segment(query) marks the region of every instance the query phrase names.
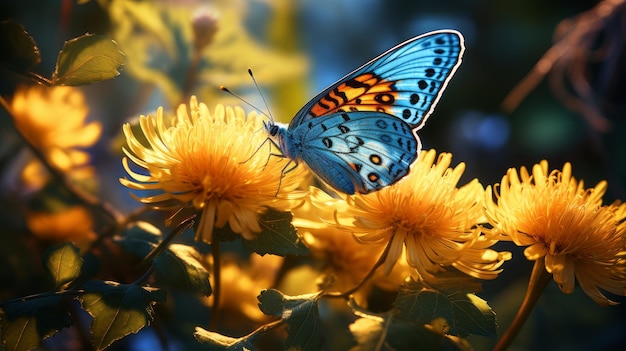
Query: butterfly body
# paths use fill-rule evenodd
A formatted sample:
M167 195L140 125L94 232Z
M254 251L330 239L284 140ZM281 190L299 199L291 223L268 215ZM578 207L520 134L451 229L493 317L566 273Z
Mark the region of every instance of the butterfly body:
M451 29L427 33L411 39L389 50L341 79L323 91L305 105L295 116L288 127L271 120L265 124L266 130L283 155L296 163L305 162L318 177L335 189L348 194L372 192L394 183L407 175L421 148L420 140L416 133L431 113L450 79L459 65L464 48L461 34Z

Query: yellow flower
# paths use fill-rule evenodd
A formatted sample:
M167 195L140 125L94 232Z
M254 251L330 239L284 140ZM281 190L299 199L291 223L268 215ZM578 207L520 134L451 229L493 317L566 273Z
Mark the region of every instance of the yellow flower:
M373 268L385 249L378 245L362 245L350 232L332 224L334 210L341 213L347 209L347 203L342 199L334 199L319 189L312 187L310 192L315 199L317 207L309 201L294 211L293 225L296 226L306 245L311 250L312 256L324 262L328 280L332 285L328 290L343 292L355 287ZM385 290L395 290L412 274L406 263L401 262L395 266L390 274L375 273L371 280L353 295L360 306L367 306L367 297L373 285Z
M170 125L166 125L163 109L159 108L155 116L141 116L139 123L148 145L143 145L133 133L128 123L123 128L128 147L123 149L126 156L123 160L124 167L133 180L122 178L120 183L132 189L160 191L160 194L138 198L141 202L157 208L190 207L202 213L195 239L211 243L214 227L221 228L228 224L233 231L240 234L246 239L252 239L261 229L257 218L269 207L286 212L301 203L307 192L295 190L303 177L301 167L283 174L286 160L270 155L269 145L265 144L267 136L262 132L262 120L253 112L246 117L243 109L217 105L214 114L210 113L206 105L191 97L189 109L182 103ZM144 170L143 174L132 171L129 160Z
M562 171L554 170L548 174L548 163L544 160L532 168L532 175L523 166L518 174L515 169L510 169L502 179L499 190L495 192L497 204L493 201L491 188L487 189L486 195L487 215L496 232L507 235L519 246L527 246L524 252L527 259L534 260L545 258L545 267L564 293L571 293L577 280L582 289L596 302L603 305L612 303L598 288L617 295L626 295L626 280L624 256L626 247L626 204L615 204L608 206L602 206L602 197L606 190L607 184L604 180L591 189L585 189L582 181L578 182L572 175L571 165L566 162Z
M103 128L99 122L85 123L89 110L83 94L78 88L62 86L46 87L42 86L18 87L11 101L11 110L16 128L34 147L41 151L51 165L62 171L71 171L72 178L86 179L93 176L93 169L87 166L90 158L88 153L79 149L91 146L99 139ZM45 183L45 174L39 162L31 162L23 167L22 178L25 183L32 187L38 188Z
M71 241L80 246L89 242L95 239L96 235L93 231L93 220L91 214L86 208L79 206L72 206L52 213L43 211L29 210L26 211L26 223L29 229L37 238L55 243Z
M215 304L215 293L203 299L205 304L213 308L216 315L211 317L219 321L220 328L236 331L243 331L256 328L261 324L270 322L272 317L264 314L259 308L259 292L274 285L284 261L284 257L273 255L261 256L253 253L245 260L233 253L225 253L220 256L220 272L221 276L219 282L215 282L215 276L211 275L211 284L216 289L219 283L219 303ZM209 270L213 272L214 259L210 254L204 257Z
M389 242L390 248L383 268L388 274L405 251L407 263L418 273L418 278L433 279L438 272L445 272L447 266L452 266L473 277L484 279L494 279L500 271L499 266L511 257L508 252L500 253L487 248L498 242L481 234L480 224L485 222L482 205L484 194L484 188L475 180L459 188L457 184L464 170L464 163L459 164L456 168L449 168L451 161L451 154L447 153L441 154L435 164L436 152L433 150L423 152L407 177L394 185L366 195L358 194L346 198L347 208L335 211L335 217L338 225L353 232L360 242L386 246Z

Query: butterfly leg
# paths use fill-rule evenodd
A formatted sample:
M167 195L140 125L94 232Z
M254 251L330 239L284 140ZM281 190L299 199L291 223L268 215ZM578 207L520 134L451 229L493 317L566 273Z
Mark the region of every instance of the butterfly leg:
M277 196L281 186L284 175L294 170L298 166L298 162L290 159L288 163L285 165L281 171L280 179L279 180L279 184L277 188L275 196ZM265 143L270 142L270 149L272 144L275 148L276 147L279 151L280 149L279 145L274 140L270 138L266 138L264 142L259 146L255 152L256 153ZM270 152L268 156L267 160L263 168L263 171L269 162L270 157L274 156L275 157L284 158L288 158L281 153L274 153ZM289 166L293 164L290 168Z
M298 162L293 160L289 160L289 162L285 165L281 171L279 182L279 184L276 191L275 197L277 196L281 186L284 175L294 170L299 164ZM285 158L285 156L281 154L271 154L271 155L283 158ZM295 164L291 167L288 167L292 164Z
M275 142L269 138L266 138L261 145L259 145L251 155L245 160L239 163L242 164L248 162L249 160L253 158L264 145L269 141L275 145ZM269 161L269 156L268 159ZM270 147L271 149L271 146ZM267 165L267 162L266 163Z

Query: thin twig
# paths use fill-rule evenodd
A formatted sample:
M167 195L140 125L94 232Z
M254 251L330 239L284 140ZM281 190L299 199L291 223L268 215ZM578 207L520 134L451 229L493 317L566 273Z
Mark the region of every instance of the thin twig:
M387 257L390 250L391 244L393 241L393 235L388 242L383 252L377 261L371 269L363 279L354 287L344 292L326 292L322 293L322 297L337 298L347 298L355 292L362 288L367 281L371 278L379 267L383 265Z
M209 323L208 325L213 329L215 329L217 325L218 318L215 318L219 315L221 292L221 252L220 248L219 241L215 240L211 245L211 252L213 260L213 282L214 280L212 298L213 296L213 303L211 307L211 313Z
M143 260L141 264L144 264L151 261L153 259L163 251L175 237L182 233L187 229L192 226L195 222L195 215L183 220L165 239L158 244L158 246L153 249Z

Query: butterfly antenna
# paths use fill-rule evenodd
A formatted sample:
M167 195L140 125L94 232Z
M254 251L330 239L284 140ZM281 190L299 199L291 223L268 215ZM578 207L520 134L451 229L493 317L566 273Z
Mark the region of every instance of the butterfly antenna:
M266 108L268 112L270 121L272 121L273 123L274 120L266 100L261 90L258 85L251 68L248 68L248 73L253 81L254 84L261 97Z
M220 86L220 90L230 94L241 101L254 109L263 115L267 117L272 120L271 114L269 115L255 106L239 95L238 95L230 90L224 86Z

